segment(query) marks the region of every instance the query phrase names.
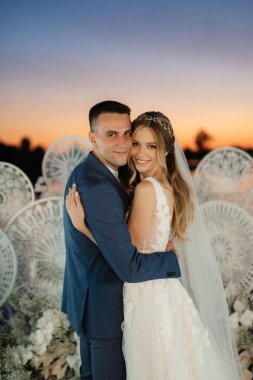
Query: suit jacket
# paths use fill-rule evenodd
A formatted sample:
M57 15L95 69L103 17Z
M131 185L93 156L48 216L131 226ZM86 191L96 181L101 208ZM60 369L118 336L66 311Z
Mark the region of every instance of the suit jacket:
M180 277L180 270L176 256L174 252L149 254L141 254L131 243L131 238L125 220L125 214L130 205L129 196L123 187L106 166L90 153L85 161L78 165L71 174L66 187L65 196L72 184L76 183L78 191L85 209L86 222L96 241L97 245L84 235L75 229L64 207L64 222L66 257L62 303L62 311L66 313L74 329L79 333L82 326L90 337L96 338L113 338L122 336L121 325L123 318L123 297L122 292L123 282L140 282L148 280L172 277Z

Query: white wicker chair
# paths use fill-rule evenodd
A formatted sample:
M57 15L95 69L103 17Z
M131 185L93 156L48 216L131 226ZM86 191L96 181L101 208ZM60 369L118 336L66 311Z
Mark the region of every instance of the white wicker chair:
M14 165L7 162L0 162L0 228L4 228L12 216L25 206L35 200L35 196L33 186L31 182L24 172L20 169Z
M248 292L253 288L253 220L249 214L239 206L226 201L210 201L201 205L201 211L211 239L215 254L217 258L222 275L223 281L225 286L232 285L233 288L239 291Z
M205 156L198 165L195 172L194 180L199 202L202 203L212 200L226 200L237 204L253 215L253 158L242 150L231 147L225 147L227 148L216 149Z
M24 291L42 298L46 297L51 303L58 302L61 296L63 275L65 259L64 232L63 227L63 197L52 197L33 202L24 208L11 219L6 228L6 233L12 243L16 253L18 261L18 272L15 290L20 292Z
M7 235L0 229L0 306L2 306L10 294L12 290L15 283L17 271L17 261L14 249L12 244Z
M88 140L81 136L64 136L53 143L48 149L44 156L42 164L42 170L43 176L47 186L47 195L62 195L64 191L65 186L69 176L75 167L87 156L88 152L92 150L92 144Z

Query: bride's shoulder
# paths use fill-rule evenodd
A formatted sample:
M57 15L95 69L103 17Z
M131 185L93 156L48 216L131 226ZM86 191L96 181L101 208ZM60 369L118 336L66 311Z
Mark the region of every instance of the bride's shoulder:
M137 213L141 212L142 215L148 215L153 212L154 207L155 209L156 201L156 196L154 188L152 184L153 183L147 182L149 181L144 180L137 185L135 189L133 201L132 214L134 209Z
M152 183L146 180L144 180L138 184L135 189L135 196L144 196L150 198L155 198L155 192L154 187Z

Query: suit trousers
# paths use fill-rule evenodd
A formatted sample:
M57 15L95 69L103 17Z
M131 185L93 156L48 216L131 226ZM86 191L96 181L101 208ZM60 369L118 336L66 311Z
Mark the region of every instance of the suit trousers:
M126 372L124 358L122 351L122 337L107 339L94 339L87 336L83 330L81 330L80 337L80 353L81 357L80 380L126 380Z

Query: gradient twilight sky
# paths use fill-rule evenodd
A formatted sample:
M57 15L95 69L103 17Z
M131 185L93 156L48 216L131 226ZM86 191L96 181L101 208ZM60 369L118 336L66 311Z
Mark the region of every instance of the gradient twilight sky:
M151 0L0 0L0 140L6 143L17 144L24 135L30 137L34 145L40 144L46 147L63 135L74 134L88 135L88 109L97 102L108 99L118 100L129 105L132 110L132 118L147 110L160 110L170 118L182 146L193 146L194 137L199 130L204 128L213 138L211 147L230 145L253 146L253 0L247 0Z

